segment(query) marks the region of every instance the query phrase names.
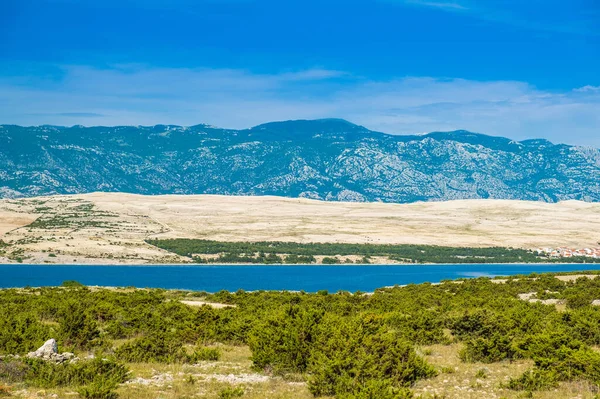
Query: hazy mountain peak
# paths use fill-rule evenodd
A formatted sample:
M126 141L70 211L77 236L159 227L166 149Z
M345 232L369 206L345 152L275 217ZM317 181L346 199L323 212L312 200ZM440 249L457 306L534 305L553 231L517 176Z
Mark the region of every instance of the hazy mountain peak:
M359 127L359 126L346 120L338 118L324 118L322 119L305 119L289 120L268 122L254 127L251 129L259 129L279 127L314 128L321 128L325 127L330 128L348 128Z
M274 130L292 132L303 134L307 133L309 134L320 133L339 133L351 131L369 131L365 127L357 125L343 119L338 119L330 118L328 119L302 120L290 120L265 123L251 128L251 130Z

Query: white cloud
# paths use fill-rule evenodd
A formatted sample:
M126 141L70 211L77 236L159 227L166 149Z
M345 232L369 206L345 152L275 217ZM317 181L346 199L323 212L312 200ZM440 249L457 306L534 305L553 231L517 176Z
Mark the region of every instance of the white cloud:
M476 81L461 79L439 79L428 77L408 77L382 81L370 81L344 72L318 69L270 74L258 74L243 70L221 69L158 68L136 65L121 65L103 69L86 66L65 66L61 78L42 79L29 76L0 78L0 123L33 124L135 125L170 124L189 125L203 123L233 128L243 128L274 120L334 117L344 118L372 129L397 134L410 134L427 131L464 129L519 139L542 137L556 142L600 146L600 91L592 86L561 92L541 91L521 81Z
M514 27L519 29L532 30L543 32L553 32L573 34L588 36L596 36L600 34L597 11L585 6L574 6L565 11L565 2L557 1L545 1L499 0L478 1L474 0L444 1L425 0L379 0L406 6L414 6L425 7L453 13L460 13L480 20Z
M590 93L596 93L600 92L600 86L597 86L587 85L582 87L574 89L575 92Z
M450 10L467 10L468 8L462 5L455 2L438 2L434 1L414 0L405 0L404 3L411 5L416 5L420 6L436 8Z

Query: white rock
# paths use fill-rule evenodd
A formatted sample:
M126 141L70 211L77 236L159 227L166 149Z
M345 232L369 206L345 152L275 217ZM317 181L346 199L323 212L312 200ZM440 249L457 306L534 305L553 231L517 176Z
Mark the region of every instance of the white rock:
M57 343L55 339L50 339L34 352L30 352L26 357L35 358L51 358L53 354L58 354L58 348Z
M67 352L59 355L57 344L55 339L50 339L44 343L44 345L34 352L28 353L27 358L36 358L57 363L62 363L68 361L72 363L79 360L73 353Z

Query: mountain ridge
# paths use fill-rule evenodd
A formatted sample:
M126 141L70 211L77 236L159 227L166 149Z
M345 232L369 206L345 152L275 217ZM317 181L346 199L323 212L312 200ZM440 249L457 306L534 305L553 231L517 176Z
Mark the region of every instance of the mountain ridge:
M32 126L0 125L0 197L15 197L56 194L70 194L100 191L119 191L143 194L190 194L271 195L345 201L406 202L476 198L519 199L552 202L571 199L600 202L600 149L554 144L544 139L515 140L462 130L447 132L433 132L422 135L392 135L374 131L341 119L322 119L271 122L240 130L220 128L203 124L185 127L176 125L89 127Z
M522 143L528 142L543 141L553 145L569 145L561 143L555 143L543 138L532 138L519 141L510 139L502 136L497 136L461 129L446 131L436 131L418 134L402 134L402 135L371 130L365 127L340 118L324 118L320 119L305 119L287 120L267 122L244 129L239 129L225 128L208 124L183 125L167 124L143 125L119 125L111 126L97 125L93 126L79 125L66 126L62 125L51 125L47 124L26 126L13 124L0 124L0 129L9 127L29 129L44 128L67 129L79 128L86 129L102 128L111 129L136 128L149 129L165 129L184 130L205 128L233 132L257 131L266 130L271 127L280 125L301 124L311 125L314 127L325 122L332 122L344 126L349 126L364 133L401 138L417 138L439 136L439 137L450 136L459 138L471 136L493 138Z

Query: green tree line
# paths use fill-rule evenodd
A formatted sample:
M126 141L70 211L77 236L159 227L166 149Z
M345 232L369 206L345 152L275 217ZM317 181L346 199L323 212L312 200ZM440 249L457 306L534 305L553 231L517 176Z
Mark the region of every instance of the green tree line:
M182 256L189 257L200 263L223 263L304 264L315 263L315 256L325 256L327 260L322 263L340 263L334 256L360 256L360 263L369 263L369 257L382 256L398 261L412 263L533 263L540 262L599 263L600 259L584 257L562 258L550 258L538 255L537 252L516 248L493 247L479 248L466 248L424 245L355 244L341 243L304 243L282 242L230 242L195 239L178 239L160 239L146 240L147 243ZM218 257L204 258L200 255L219 255Z

